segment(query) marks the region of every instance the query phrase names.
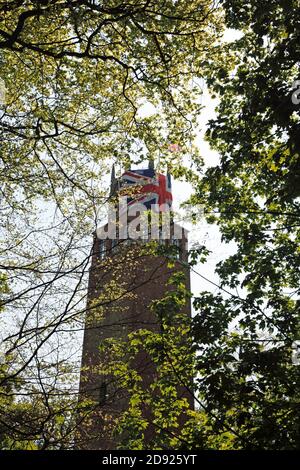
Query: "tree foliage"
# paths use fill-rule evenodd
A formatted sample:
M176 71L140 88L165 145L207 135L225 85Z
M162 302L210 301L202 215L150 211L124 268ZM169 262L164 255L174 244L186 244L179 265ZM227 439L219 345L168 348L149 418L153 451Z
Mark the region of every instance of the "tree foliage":
M235 444L244 448L289 449L299 447L299 366L292 361L292 348L299 336L299 107L292 103L293 83L299 76L299 65L297 61L297 45L299 38L299 2L255 1L246 2L223 1L228 27L241 30L241 38L226 46L234 58L234 69L216 67L207 79L211 89L220 99L216 118L210 122L207 137L211 145L220 155L220 164L208 169L196 190L194 200L204 204L208 221L218 224L224 242L235 242L237 252L218 264L217 270L220 280L220 292L217 296L207 293L196 299L195 338L201 349L199 364L200 377L199 390L218 419L214 426L230 426L237 434Z
M201 292L194 300L195 315L192 322L196 373L194 395L198 410L189 426L184 429L186 444L193 449L266 449L271 450L298 449L300 440L299 403L300 396L299 365L293 352L300 335L299 314L299 195L299 126L300 108L292 100L294 80L299 79L299 1L268 1L253 0L248 2L223 0L227 27L240 31L240 38L221 46L224 54L232 59L225 64L213 64L207 77L210 92L220 99L215 119L210 120L207 138L212 148L219 152L221 162L206 169L191 199L194 204L202 204L207 221L218 226L224 243L234 242L235 252L219 263L216 269L220 284L215 292ZM195 275L203 275L205 266L196 268L196 257L192 256L190 266ZM164 406L167 414L168 403L166 399Z
M120 448L127 449L144 449L150 447L156 449L174 449L188 446L189 429L193 429L195 415L190 406L193 396L194 356L191 352L192 348L191 331L191 320L186 313L187 304L190 300L190 293L186 288L186 273L178 271L170 276L167 286L168 290L163 298L152 302L150 308L159 327L151 330L146 328L131 332L123 341L118 338L109 339L100 347L108 353L108 359L103 363L101 372L106 376L110 376L126 394L128 402L127 410L116 418L114 433L122 436L122 440L118 439ZM141 367L141 358L143 358L144 367Z
M299 338L299 180L299 106L292 100L294 83L299 77L299 1L222 0L223 14L217 2L202 0L109 2L48 0L0 2L0 76L6 86L5 103L1 105L0 123L2 134L0 151L2 190L1 295L4 338L0 378L0 448L70 448L78 419L73 412L77 405L78 350L71 346L84 326L88 269L93 252L88 238L99 222L99 210L108 198L103 176L112 160L124 168L149 158L168 164L174 176L189 178L194 184L192 203L203 205L207 221L218 226L224 243L234 242L236 250L215 268L220 281L216 292L202 292L193 299L195 314L191 324L181 314L187 296L179 273L170 292L151 306L162 326L161 331L138 330L123 341L112 341L107 347L114 359L103 373L114 374L129 393L129 410L117 420L116 431L124 436L121 447L143 449L148 426L155 426L154 448L191 449L299 449L299 366L292 358L294 345ZM216 118L209 123L207 139L220 156L219 164L205 169L193 142L199 109L199 77L205 77L211 93L219 98ZM142 349L150 356L158 372L147 390L134 368L135 359ZM204 247L191 254L190 269L201 275L208 249ZM218 43L224 14L227 27L240 31L240 38L230 43ZM181 164L190 151L202 177L197 179ZM185 387L197 405L196 411L187 411L187 401L177 397L178 386ZM180 144L180 157L168 151L169 143ZM107 302L106 298L95 301L95 316ZM185 424L181 429L180 414L187 413ZM89 403L79 405L90 416ZM193 387L188 383L192 374L195 378ZM196 268L197 253L201 266ZM152 411L145 415L145 407Z
M118 174L133 161L138 163L149 157L159 160L163 166L175 156L168 151L170 143L179 142L184 157L192 145L201 91L196 78L204 76L210 56L214 53L223 25L217 3L205 0L155 1L148 0L118 1L19 1L11 0L0 3L0 78L5 87L5 101L0 103L1 253L1 269L8 287L2 294L1 331L1 350L6 358L13 357L1 372L0 388L3 392L5 412L1 429L3 446L20 448L27 441L45 449L59 447L65 437L65 446L70 446L69 433L74 423L69 415L69 410L77 406L80 342L86 306L88 271L92 254L91 237L103 215L104 205L107 201L107 172L113 161L117 164ZM183 176L185 171L178 157L173 172ZM36 416L25 429L23 425L29 415ZM18 407L24 411L19 421L14 414Z

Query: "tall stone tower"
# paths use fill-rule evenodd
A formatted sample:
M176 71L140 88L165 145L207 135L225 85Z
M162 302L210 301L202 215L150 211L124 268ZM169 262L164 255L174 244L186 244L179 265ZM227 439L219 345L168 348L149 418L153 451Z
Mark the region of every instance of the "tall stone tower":
M130 215L130 210L138 204L139 216L142 203L148 212L155 202L160 208L164 205L170 206L172 201L171 180L169 175L156 174L153 162L149 162L149 168L142 170L128 170L117 180L113 167L111 183L111 197L126 193L126 208L127 224L120 225L115 219L98 230L94 237L92 258L89 278L87 307L84 336L80 382L80 400L88 400L88 405L83 407L79 417L77 447L83 449L116 449L122 436L115 437L112 432L113 422L126 410L129 398L128 391L121 388L116 378L101 374L101 365L106 362L105 349L100 351L100 346L106 338L126 339L129 333L142 329L147 329L155 332L160 331L161 326L158 319L149 307L152 301L163 298L171 287L167 283L171 274L177 271L185 272L185 286L190 291L190 274L186 266L187 256L187 233L179 226L173 223L171 217L168 233L164 233L159 222L155 231L158 245L169 246L176 245L171 268L168 256L148 253L144 246L153 236L153 230L141 236L132 236L127 225L136 220L136 215ZM141 375L143 389L148 390L156 375L155 365L150 361L146 352L141 350L134 361L134 369ZM149 424L145 432L145 439L148 449L152 449L151 442L155 430L151 421L151 411L145 407L143 413ZM185 397L191 410L194 405L191 380L188 388L180 384L177 386L178 397ZM187 301L183 313L191 317L191 302ZM179 428L183 426L187 417L181 415ZM121 208L116 211L119 222ZM115 199L113 207L117 208L117 203ZM102 233L108 234L106 240Z

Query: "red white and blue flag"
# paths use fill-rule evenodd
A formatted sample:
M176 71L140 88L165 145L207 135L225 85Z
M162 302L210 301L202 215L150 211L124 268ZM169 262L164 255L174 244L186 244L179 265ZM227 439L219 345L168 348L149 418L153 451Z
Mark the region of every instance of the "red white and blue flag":
M138 203L142 204L149 210L153 204L157 204L160 206L167 205L170 209L172 206L172 199L171 176L168 174L167 176L160 174L156 174L154 169L129 170L124 173L121 178L122 182L122 187L126 186L135 185L139 186L138 190L133 196L129 196L128 201L128 206Z

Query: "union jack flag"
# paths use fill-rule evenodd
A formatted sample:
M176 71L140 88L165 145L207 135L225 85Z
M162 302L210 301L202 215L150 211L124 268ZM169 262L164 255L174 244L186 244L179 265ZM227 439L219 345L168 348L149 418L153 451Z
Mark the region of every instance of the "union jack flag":
M128 198L128 206L137 203L142 203L149 210L152 204L165 205L168 205L170 209L172 206L172 200L171 177L169 174L166 176L162 174L156 174L154 169L147 169L129 170L124 173L121 178L122 183L122 187L126 186L135 185L139 186L137 193Z

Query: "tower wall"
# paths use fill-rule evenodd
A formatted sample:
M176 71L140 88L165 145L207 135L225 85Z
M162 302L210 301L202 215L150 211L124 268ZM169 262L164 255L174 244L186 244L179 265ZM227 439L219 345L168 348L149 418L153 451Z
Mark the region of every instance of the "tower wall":
M101 353L99 347L106 338L126 339L129 333L142 329L160 332L161 326L157 316L148 308L152 301L163 298L172 287L166 284L173 272L184 271L186 289L190 292L190 274L187 268L187 238L177 240L180 245L180 259L176 260L172 268L168 266L168 258L145 253L138 242L132 245L129 241L99 240L95 235L89 280L87 309L86 314L80 383L80 400L90 400L90 405L80 412L78 431L77 448L103 450L117 448L122 436L114 437L112 433L114 419L120 416L126 410L128 403L128 391L121 388L116 379L100 373L101 366L107 359L105 349ZM150 385L155 379L157 369L145 351L141 350L135 359L133 366L142 378L142 385L146 391ZM151 411L145 407L142 412L149 424L145 432L145 441L151 450L151 443L155 430L151 421ZM194 404L193 396L188 388L178 385L178 397L185 397L188 401L191 410ZM163 243L170 244L174 243L174 232L179 233L172 224L170 238ZM183 313L190 317L191 313L190 301L186 303ZM179 421L180 427L184 426L186 418L183 414Z

